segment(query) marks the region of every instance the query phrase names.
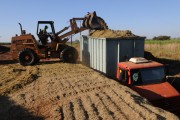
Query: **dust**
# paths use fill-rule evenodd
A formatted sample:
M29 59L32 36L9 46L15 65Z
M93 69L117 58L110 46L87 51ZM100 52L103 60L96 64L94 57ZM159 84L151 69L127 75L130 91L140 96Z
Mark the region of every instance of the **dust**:
M8 118L15 119L20 119L22 114L14 114L20 111L26 111L26 119L38 118L59 120L62 119L129 119L179 119L171 113L158 108L153 107L147 100L139 95L135 92L113 80L108 78L97 72L87 67L80 64L69 64L56 62L52 64L50 63L41 63L35 66L24 67L17 64L0 65L1 70L0 73L0 96L6 96L11 100L10 104L6 104L6 106L4 106L2 111L0 105L0 119ZM8 103L5 100L1 99L0 104ZM15 106L16 108L12 114L12 108L13 110ZM20 86L22 87L12 87L16 85ZM27 118L30 113L31 118Z
M100 30L92 31L94 32L90 33L90 36L94 37L98 37L99 39L99 37L104 38L122 38L135 37L139 37L135 35L132 33L132 32L128 30L123 30L125 31L121 30L113 30L110 29L106 30Z

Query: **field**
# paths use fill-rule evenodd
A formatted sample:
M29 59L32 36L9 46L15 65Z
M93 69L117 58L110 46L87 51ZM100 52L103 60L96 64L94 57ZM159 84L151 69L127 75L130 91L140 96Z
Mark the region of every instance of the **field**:
M154 56L158 58L162 58L176 60L180 61L180 40L178 39L176 40L166 40L162 41L156 40L146 40L145 43L145 50L150 52L153 53Z
M109 119L107 120L116 119L157 119L178 119L175 115L159 108L154 107L144 98L139 95L135 92L114 80L110 79L103 75L79 63L77 64L72 64L62 63L58 61L48 61L46 62L42 61L37 65L24 67L18 64L19 63L10 62L8 55L11 55L7 52L0 53L0 69L1 67L0 76L0 119L4 120L8 119L12 120L27 119L25 120L34 119L49 119L58 120L62 119L69 120L73 119L83 120L87 119L94 120ZM79 48L78 44L75 44L76 48Z

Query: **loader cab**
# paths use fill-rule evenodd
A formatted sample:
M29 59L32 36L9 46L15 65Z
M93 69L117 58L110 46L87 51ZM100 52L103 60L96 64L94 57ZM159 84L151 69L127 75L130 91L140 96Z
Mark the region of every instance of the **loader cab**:
M38 21L37 28L37 37L38 35L40 42L43 44L41 45L46 45L47 44L49 39L53 40L52 39L52 38L55 34L54 23L53 21ZM45 26L47 26L47 29L48 27L46 34L44 31Z

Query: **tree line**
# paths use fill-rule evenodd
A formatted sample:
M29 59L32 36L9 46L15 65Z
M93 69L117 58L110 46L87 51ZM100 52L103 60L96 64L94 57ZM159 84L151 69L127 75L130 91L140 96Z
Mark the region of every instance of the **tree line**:
M169 36L157 36L156 38L156 36L151 39L156 40L170 40L172 38Z

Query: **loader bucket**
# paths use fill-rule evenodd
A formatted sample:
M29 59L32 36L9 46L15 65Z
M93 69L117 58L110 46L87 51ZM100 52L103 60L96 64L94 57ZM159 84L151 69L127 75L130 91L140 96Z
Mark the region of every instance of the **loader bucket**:
M96 13L97 12L91 12L93 13L88 13L85 17L84 21L83 22L83 27L93 30L101 30L108 29L108 27L103 19L97 16Z

